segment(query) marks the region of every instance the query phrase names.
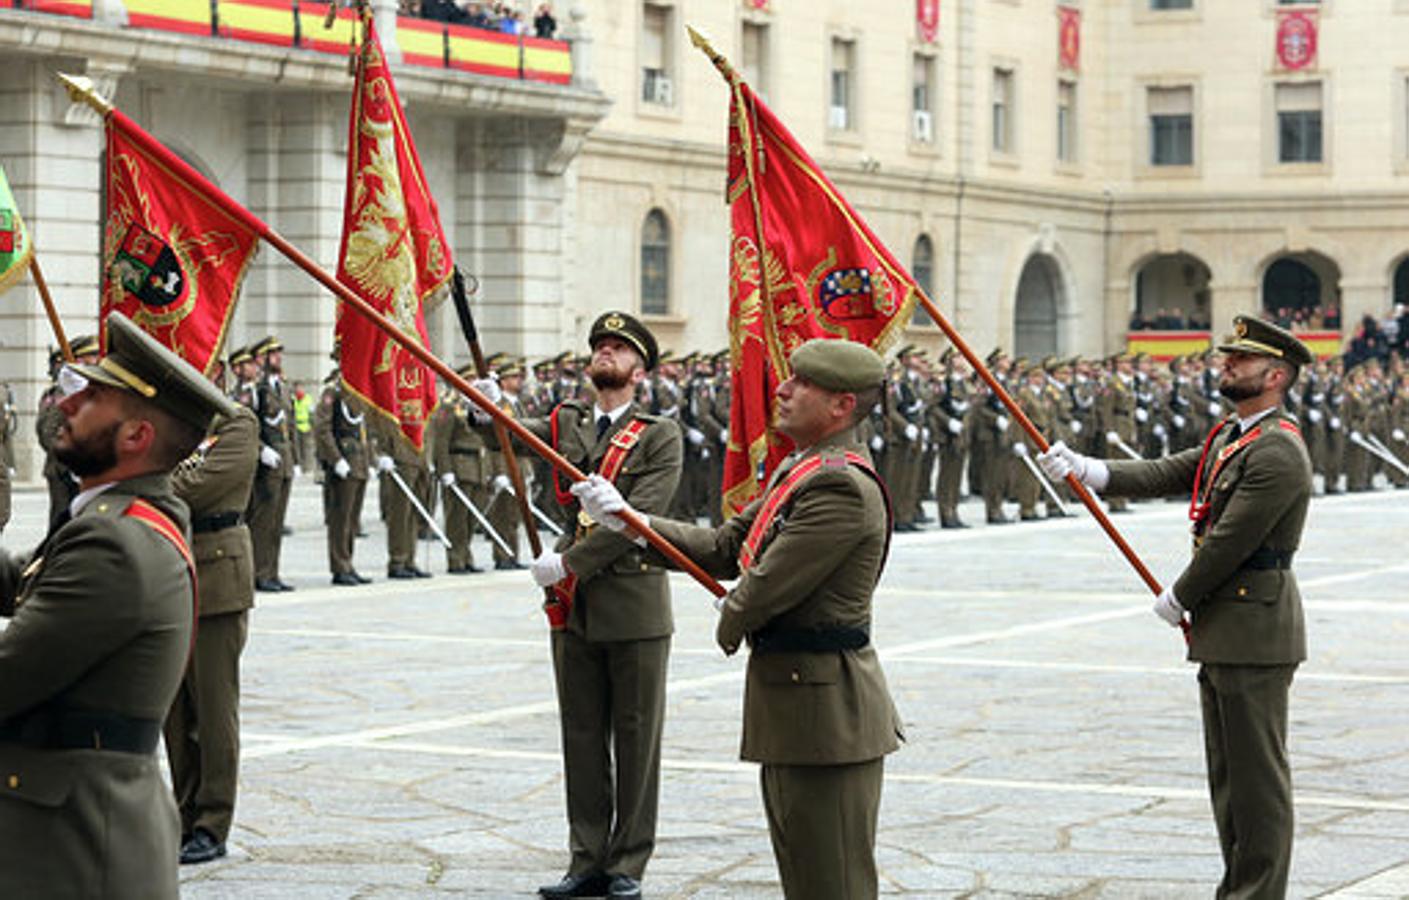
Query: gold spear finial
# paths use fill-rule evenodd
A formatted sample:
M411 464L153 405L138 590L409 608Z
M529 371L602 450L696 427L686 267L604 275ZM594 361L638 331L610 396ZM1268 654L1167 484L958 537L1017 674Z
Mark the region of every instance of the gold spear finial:
M105 117L114 109L110 103L97 94L91 79L86 76L75 76L62 73L56 75L65 87L72 102L86 104Z
M693 45L707 55L714 65L726 79L732 80L735 76L735 71L726 58L714 50L708 39L693 27L687 24L687 31Z

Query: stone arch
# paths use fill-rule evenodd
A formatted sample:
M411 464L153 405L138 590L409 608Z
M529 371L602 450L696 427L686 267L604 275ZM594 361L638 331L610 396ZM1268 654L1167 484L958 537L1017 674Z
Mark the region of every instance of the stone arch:
M1389 305L1397 304L1409 305L1409 251L1397 257L1390 266L1388 278L1390 289Z
M1013 295L1013 352L1015 356L1025 356L1035 359L1060 353L1063 343L1060 325L1061 315L1068 305L1068 291L1059 260L1051 253L1039 251L1030 254L1022 266Z
M1341 268L1333 258L1313 249L1293 252L1279 252L1264 260L1259 271L1259 309L1275 321L1293 327L1320 329L1328 312L1333 308L1339 313Z
M1181 250L1173 252L1145 254L1131 269L1130 314L1131 327L1207 330L1211 314L1213 270L1202 258L1191 252Z

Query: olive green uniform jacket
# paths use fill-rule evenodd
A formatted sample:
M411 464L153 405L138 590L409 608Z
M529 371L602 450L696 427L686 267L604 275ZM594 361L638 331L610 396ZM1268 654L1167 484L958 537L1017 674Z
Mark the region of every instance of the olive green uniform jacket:
M873 593L888 550L887 502L877 481L844 461L845 450L867 455L848 430L781 464L769 485L786 476L791 466L812 455L824 455L823 465L799 485L765 537L754 564L727 596L718 626L718 641L728 651L759 629L870 628ZM854 651L751 653L746 680L741 757L746 760L779 765L842 765L875 759L898 749L902 728L873 645ZM713 575L724 578L739 577L738 554L763 502L760 498L717 530L653 518L650 525Z
M151 474L116 483L52 533L28 561L0 553L0 613L14 617L0 639L0 728L10 728L60 709L113 714L160 723L169 708L186 666L193 628L193 587L186 562L173 545L148 525L123 514L135 497L143 497L160 509L184 532L189 525L185 505L172 494L166 474ZM178 815L154 753L43 749L7 739L0 743L0 897L164 898L177 896Z

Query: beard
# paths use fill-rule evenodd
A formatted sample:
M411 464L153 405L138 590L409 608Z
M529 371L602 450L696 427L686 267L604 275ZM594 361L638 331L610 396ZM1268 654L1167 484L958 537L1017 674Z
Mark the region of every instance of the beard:
M80 478L101 474L113 468L117 462L115 438L122 421L115 421L103 430L81 441L69 431L61 431L59 444L55 446L54 457ZM63 443L63 434L68 434L68 444Z
M630 381L630 373L594 363L588 374L591 382L598 391L609 390L617 390L627 387Z
M1262 388L1252 379L1238 381L1221 381L1219 387L1219 392L1221 396L1235 403L1254 398L1262 394ZM1261 381L1261 375L1258 375L1257 382Z

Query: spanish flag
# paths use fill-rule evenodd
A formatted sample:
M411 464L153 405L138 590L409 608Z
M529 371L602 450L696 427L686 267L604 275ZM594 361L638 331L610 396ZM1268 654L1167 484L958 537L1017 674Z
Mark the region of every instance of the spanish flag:
M3 167L0 167L0 292L4 291L15 281L23 277L33 255L33 247L6 178Z

